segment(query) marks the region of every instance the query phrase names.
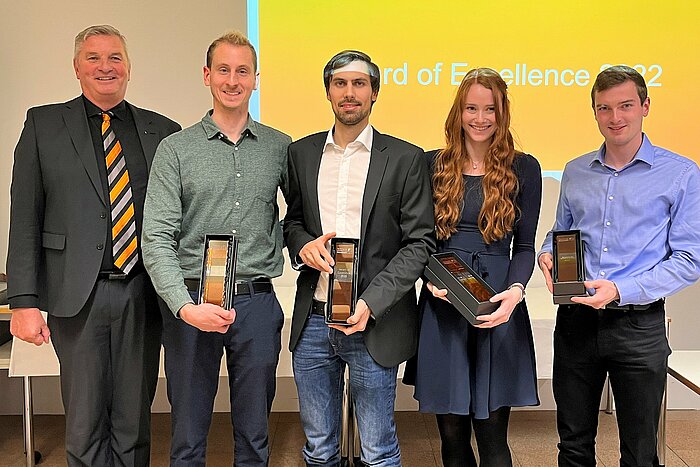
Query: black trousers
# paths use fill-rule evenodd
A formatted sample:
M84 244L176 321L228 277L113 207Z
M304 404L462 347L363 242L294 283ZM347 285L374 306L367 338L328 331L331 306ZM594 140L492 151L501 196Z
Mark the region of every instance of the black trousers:
M615 402L620 441L621 466L657 466L656 440L660 410L666 380L667 362L670 351L665 332L665 314L662 301L643 311L599 310L580 305L563 305L559 307L554 335L553 391L557 407L557 426L560 438L558 459L560 466L596 466L595 442L601 397L606 375L608 373Z
M157 382L160 352L161 318L156 294L146 273L141 272L124 280L98 279L92 293L83 309L75 317L59 318L49 315L48 323L52 339L61 367L60 377L63 402L66 414L66 452L68 466L148 466L150 459L150 413Z
M234 465L238 467L267 466L269 450L268 439L268 419L276 388L276 372L281 346L281 331L285 317L274 293L252 293L235 296L236 320L226 333L203 332L176 317L165 308L163 312L163 343L165 350L165 367L169 400L171 404L172 430L170 457L170 467L205 467L207 437L210 427L215 396L218 388L221 358L225 348L227 365L234 439Z

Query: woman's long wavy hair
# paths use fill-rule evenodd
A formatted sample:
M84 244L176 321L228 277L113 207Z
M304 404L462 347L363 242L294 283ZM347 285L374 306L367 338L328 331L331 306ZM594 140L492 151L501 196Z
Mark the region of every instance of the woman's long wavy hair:
M465 133L462 124L462 115L467 94L471 86L477 83L492 91L495 105L496 129L484 161L485 174L482 183L484 199L478 220L478 224L486 244L503 238L512 230L516 217L516 208L514 200L518 187L517 177L513 169L515 154L513 137L510 128L510 105L507 93L507 85L497 72L489 68L477 68L469 71L461 83L445 123L446 147L437 154L434 162L433 181L433 195L435 207L435 221L437 238L443 240L448 238L456 231L461 212L464 194L463 169L469 159L466 148Z

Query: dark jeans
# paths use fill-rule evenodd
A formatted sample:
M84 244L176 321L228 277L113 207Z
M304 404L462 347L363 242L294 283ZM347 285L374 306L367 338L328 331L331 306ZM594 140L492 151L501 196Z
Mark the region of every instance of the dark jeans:
M663 304L659 303L644 311L598 310L580 305L564 305L559 307L554 337L553 391L557 407L557 426L560 438L558 459L560 466L596 466L595 443L600 402L606 375L608 373L616 407L620 442L621 466L646 466L659 465L656 453L656 439L661 403L666 382L667 360L670 351L665 332L665 316Z
M281 348L280 335L284 320L283 313L274 292L235 296L236 319L226 334L203 332L176 318L164 306L163 329L168 396L172 409L171 467L184 467L205 466L207 436L211 422L214 400L218 387L221 358L225 349L229 380L231 410L234 438L234 465L238 467L268 466L268 419L276 388L276 370Z

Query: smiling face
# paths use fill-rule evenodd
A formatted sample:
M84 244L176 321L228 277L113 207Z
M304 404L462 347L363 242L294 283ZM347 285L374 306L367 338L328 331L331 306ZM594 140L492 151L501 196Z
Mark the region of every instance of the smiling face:
M377 93L372 90L369 74L356 71L344 71L332 74L327 94L327 98L331 104L336 120L336 124L342 124L348 126L359 125L364 128L368 123L372 105L377 98Z
M621 154L634 155L641 144L642 138L642 119L648 115L650 102L648 97L641 103L636 86L633 81L629 80L603 91L596 92L594 96L594 113L599 129L605 140L606 148L614 153Z
M467 144L472 146L490 144L497 127L495 102L493 92L489 89L478 83L474 83L469 89L463 103L462 112L462 124Z
M211 68L204 66L204 84L209 86L213 97L214 114L225 112L248 112L249 101L253 91L257 88L257 82L253 56L250 47L225 43L218 44L212 53Z
M118 36L104 35L95 35L87 38L83 43L78 54L73 61L75 73L85 97L103 110L110 110L124 99L130 75L130 66L123 43Z

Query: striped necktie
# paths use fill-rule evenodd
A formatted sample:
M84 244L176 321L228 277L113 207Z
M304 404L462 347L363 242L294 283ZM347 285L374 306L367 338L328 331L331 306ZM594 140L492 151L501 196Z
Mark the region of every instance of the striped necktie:
M103 121L101 130L106 163L108 180L112 229L112 252L115 266L125 273L129 273L138 261L137 239L135 225L133 197L125 158L120 143L115 134L110 123L111 118L110 113L102 113Z

